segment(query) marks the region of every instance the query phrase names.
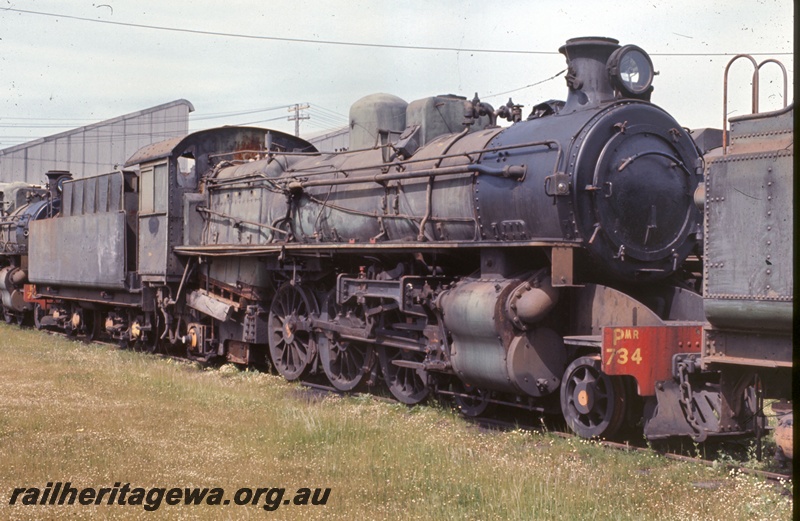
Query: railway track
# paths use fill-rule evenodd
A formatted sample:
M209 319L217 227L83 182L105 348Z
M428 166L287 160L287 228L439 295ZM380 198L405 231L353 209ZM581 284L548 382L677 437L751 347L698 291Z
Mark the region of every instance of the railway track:
M718 462L708 459L700 458L674 452L662 451L628 442L623 443L605 440L596 440L595 443L605 447L628 452L638 452L644 454L655 454L667 459L689 463L694 463L710 467L719 466ZM529 424L489 417L464 417L465 420L482 428L490 430L507 431L518 429L534 432L541 432L542 426ZM761 470L733 464L725 464L724 469L729 470L734 470L743 474L759 477L772 482L787 482L792 481L794 475ZM341 395L346 395L333 387L311 382L301 382L301 385L313 391ZM565 439L576 439L577 436L569 432L561 431L548 428L547 432ZM373 399L384 400L392 402L395 401L372 394Z
M654 454L672 460L703 465L708 467L719 466L719 462L712 460L673 452L658 450L642 445L628 442L624 443L606 440L595 440L595 443L605 447L628 452L638 452L644 454ZM516 418L512 421L489 416L471 417L461 415L465 420L477 426L488 430L507 431L518 429L534 432L541 432L543 426L530 423L521 422ZM750 468L743 465L725 464L724 469L758 477L776 483L793 481L793 476L791 472L787 474ZM311 381L299 381L300 385L311 392L340 395L366 394L375 400L391 403L398 403L391 398L372 393L345 393L329 385ZM43 329L40 331L53 335L81 341L86 345L95 344L120 349L120 344L100 339L95 339L90 342L54 331ZM548 425L547 432L559 437L567 439L575 439L579 437L571 433L552 428ZM185 362L191 362L186 358L172 354L155 352L150 354L162 358Z

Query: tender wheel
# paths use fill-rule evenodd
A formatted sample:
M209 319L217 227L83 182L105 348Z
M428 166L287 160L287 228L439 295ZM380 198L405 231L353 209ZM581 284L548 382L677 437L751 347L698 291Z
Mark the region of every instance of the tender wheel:
M136 351L141 350L142 324L144 320L142 316L130 311L127 313L127 320L128 328L124 335L124 338L121 343L122 347Z
M157 312L144 317L138 316L132 319L129 333L131 337L128 342L128 346L139 352L154 353L159 352L161 340L160 339L162 333L164 332L163 319Z
M311 331L307 320L317 311L316 304L312 295L302 288L285 283L277 292L271 304L268 321L269 326L269 349L272 362L279 373L285 378L290 381L298 379L310 368L316 353L311 341Z
M163 351L161 338L166 330L166 325L164 319L159 312L155 312L150 317L150 324L151 328L149 331L145 331L143 337L141 344L143 350L150 353L159 353Z
M33 314L34 326L37 330L41 330L43 328L42 319L48 314L44 309L39 303L34 304Z
M460 383L454 386L454 400L456 407L461 414L468 417L478 417L485 413L490 403L490 391Z
M379 347L378 352L382 371L387 385L392 395L399 401L405 404L411 405L419 403L426 399L430 390L427 384L427 373L418 365L424 360L425 354L406 350L383 347Z
M83 340L88 343L94 342L100 336L101 326L103 322L102 317L102 313L98 310L91 310L87 309L82 311L83 321L82 327L83 329Z
M580 436L586 438L612 437L619 429L625 417L625 394L623 382L620 378L611 377L601 372L601 365L599 356L586 356L574 360L566 369L561 388L561 406L564 417L570 429Z
M78 334L82 318L78 307L71 304L66 304L67 315L66 313L67 318L63 325L67 336L70 337L76 337Z
M355 389L362 381L365 375L369 373L374 364L375 357L373 347L369 344L341 339L338 334L333 333L329 335L320 334L317 341L317 347L322 368L332 385L338 390L346 392ZM346 306L341 311L335 302L335 293L330 293L325 306L328 319L339 325L355 328L363 328L365 324L360 312L362 308Z

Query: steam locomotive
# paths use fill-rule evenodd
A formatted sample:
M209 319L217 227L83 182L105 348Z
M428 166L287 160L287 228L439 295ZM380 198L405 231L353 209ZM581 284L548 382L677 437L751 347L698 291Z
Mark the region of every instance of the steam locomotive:
M477 416L494 403L546 414L562 414L572 430L583 437L609 437L637 427L650 439L748 434L759 428L756 373L741 368L734 383L726 379L718 357L708 365L701 358L708 347L704 306L703 240L716 232L704 228L705 153L723 144L716 133L705 149L666 112L650 102L654 70L645 50L607 38L576 38L559 48L568 64L566 100L538 104L524 121L521 107L511 101L497 109L479 100L447 95L407 103L388 94L365 97L352 107L350 150L323 154L303 139L272 130L246 127L213 128L141 148L120 171L71 181L66 172L49 172L49 189L2 217L0 288L7 322L31 315L37 327L55 328L91 339L104 333L129 348L181 350L190 360L269 364L288 380L324 377L335 388L346 392L383 383L400 403L416 404L433 395L451 398L463 414ZM738 321L736 308L716 327ZM512 122L500 128L498 118Z

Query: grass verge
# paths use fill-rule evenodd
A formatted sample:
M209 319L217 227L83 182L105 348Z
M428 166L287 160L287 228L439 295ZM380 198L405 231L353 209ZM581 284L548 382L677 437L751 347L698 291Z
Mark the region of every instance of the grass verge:
M274 376L227 366L209 371L199 366L100 346L90 346L37 332L0 324L0 519L102 518L239 519L409 519L432 520L581 519L682 520L792 519L791 483L776 485L725 470L667 460L658 456L610 450L591 442L526 431L488 432L464 422L451 412L437 407L407 407L363 397L320 396ZM221 487L229 500L240 487L285 487L289 498L300 488L331 488L326 505L280 505L275 511L265 511L261 505L161 505L154 513L133 505L36 505L8 504L16 487L39 487L58 481L78 487L114 487L116 482L134 487Z

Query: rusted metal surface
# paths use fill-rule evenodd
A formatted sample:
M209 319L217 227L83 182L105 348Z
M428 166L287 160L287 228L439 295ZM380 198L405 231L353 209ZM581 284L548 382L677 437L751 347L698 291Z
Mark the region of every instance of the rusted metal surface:
M637 381L639 395L650 396L656 395L656 383L673 378L672 355L684 353L699 353L701 349L703 323L675 324L671 323L662 326L616 327L606 327L603 331L602 358L602 371L609 375L632 375Z
M574 282L574 248L558 246L552 248L551 258L552 260L552 278L554 287L571 286Z
M198 146L202 152L195 154L195 159L199 159L203 152L213 154L225 152L230 160L246 160L251 159L255 152L251 153L250 157L239 156L240 151L260 151L264 150L267 131L275 138L275 143L288 150L299 149L312 152L316 149L309 143L299 138L280 132L251 127L228 127L223 133L218 129L196 132L187 136L171 139L143 147L129 158L126 162L125 167L137 165L167 158L176 155L193 146Z
M314 152L314 147L302 139L279 132L247 127L228 127L194 133L188 136L145 147L128 160L127 166L138 166L140 171L139 188L139 241L138 248L139 270L144 282L155 283L180 279L185 266L172 249L183 244L185 236L197 236L200 230L184 230L184 225L203 227L201 222L186 217L184 213L184 194L197 191L201 173L209 175L218 163L235 164L265 157L271 152L300 150ZM252 208L245 205L237 215L244 219L252 214ZM224 219L226 229L234 228L235 220ZM237 236L241 230L235 230Z
M791 368L793 364L793 347L790 336L781 333L777 330L773 332L764 331L760 332L719 329L710 328L706 332L706 338L703 348L703 361L707 364L719 364L768 368Z
M174 148L186 138L183 137L178 137L147 145L141 148L129 158L124 166L127 167L137 165L143 163L166 158L170 156Z
M229 362L240 364L248 364L254 361L251 354L250 344L243 342L231 340L226 341L227 351L227 358Z

